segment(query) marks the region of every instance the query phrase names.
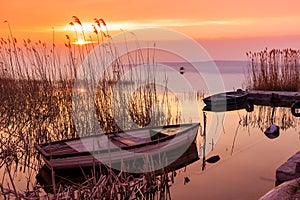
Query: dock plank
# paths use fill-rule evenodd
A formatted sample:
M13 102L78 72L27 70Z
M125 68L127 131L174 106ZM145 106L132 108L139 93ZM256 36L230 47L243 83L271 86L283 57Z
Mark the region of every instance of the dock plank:
M300 92L296 92L276 91L263 91L249 90L251 91L247 91L248 95L248 100L251 100L256 105L270 106L283 107L291 107L293 103L298 102L300 102Z

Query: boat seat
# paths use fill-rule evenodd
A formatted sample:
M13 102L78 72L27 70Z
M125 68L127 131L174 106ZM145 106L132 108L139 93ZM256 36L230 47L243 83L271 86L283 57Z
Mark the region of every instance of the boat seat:
M134 141L130 139L126 138L119 137L117 140L122 143L129 146L137 145L137 142Z
M129 138L126 138L119 135L116 135L108 137L112 140L113 140L121 144L127 146L131 146L139 144L135 141Z

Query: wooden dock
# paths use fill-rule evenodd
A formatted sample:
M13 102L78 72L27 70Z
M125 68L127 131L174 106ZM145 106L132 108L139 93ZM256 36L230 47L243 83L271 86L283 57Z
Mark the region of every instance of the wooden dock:
M251 102L255 105L271 106L278 107L292 107L293 104L299 102L299 106L300 104L300 92L295 92L275 91L255 91L249 90L251 91L247 91L248 95L248 99L247 100Z
M252 112L254 109L254 105L264 106L279 107L286 107L291 108L292 114L296 117L300 117L300 92L273 91L267 91L251 90L245 91L246 95L246 99L237 104L228 103L228 100L223 98L224 105L219 105L211 106L205 103L205 99L215 96L220 95L218 96L226 95L229 93L241 93L238 89L236 92L226 92L213 95L209 97L204 98L203 100L206 105L203 109L205 111L210 111L219 112L235 110L243 109L245 108L248 112ZM227 102L227 106L224 106L226 103Z
M252 103L255 105L269 106L278 107L290 107L293 115L297 117L300 117L299 111L297 112L300 108L300 92L273 91L248 91L248 96L247 101ZM292 180L300 177L300 150L279 167L277 168L276 173L276 186L284 182Z

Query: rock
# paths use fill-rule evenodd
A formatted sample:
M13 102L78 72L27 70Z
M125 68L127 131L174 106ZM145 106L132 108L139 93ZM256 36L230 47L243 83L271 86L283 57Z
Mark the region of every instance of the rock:
M279 184L283 182L291 180L300 177L300 151L290 158L283 164L279 167L277 168L276 173L276 180Z
M271 190L259 199L262 200L291 200L300 199L300 178L298 179L294 179L286 182L278 186Z
M273 124L268 128L266 129L264 133L269 139L273 139L278 137L279 135L279 127L277 125Z
M300 162L299 160L296 164L296 173L300 173Z

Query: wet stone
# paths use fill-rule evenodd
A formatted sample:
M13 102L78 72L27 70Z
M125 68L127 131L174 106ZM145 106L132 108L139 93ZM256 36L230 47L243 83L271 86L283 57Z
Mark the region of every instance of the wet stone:
M300 151L290 158L276 170L276 181L278 184L300 177Z
M300 162L299 160L296 164L296 173L300 173Z

